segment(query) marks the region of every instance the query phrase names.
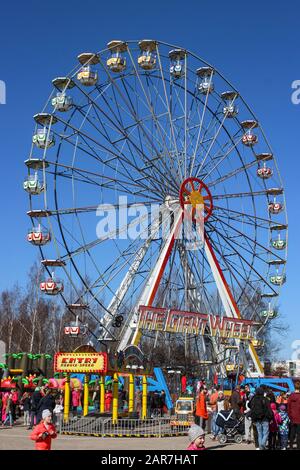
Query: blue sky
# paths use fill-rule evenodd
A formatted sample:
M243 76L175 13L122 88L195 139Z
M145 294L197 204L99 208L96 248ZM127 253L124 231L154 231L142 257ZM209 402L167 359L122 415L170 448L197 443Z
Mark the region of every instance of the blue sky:
M53 77L66 73L75 65L77 53L87 50L101 50L110 39L131 39L154 38L184 47L196 53L212 64L239 89L243 97L250 105L261 122L277 158L286 193L289 222L289 253L287 271L288 278L280 299L280 305L285 321L291 326L288 336L283 342L283 357L291 356L290 342L300 338L300 321L297 291L299 270L299 176L300 172L299 151L300 106L293 105L291 101L291 83L300 78L300 67L298 46L300 42L300 5L296 2L286 1L284 5L254 0L246 5L238 1L222 2L164 0L147 2L127 1L116 0L112 3L92 0L65 2L53 0L49 2L28 1L24 2L6 2L1 7L0 47L1 51L0 80L5 81L7 89L7 105L0 105L0 151L2 167L2 179L0 203L2 219L0 289L11 287L15 281L25 284L28 270L36 255L34 248L26 244L25 237L29 223L26 216L27 198L22 189L22 183L25 172L23 162L29 154L33 127L32 116L42 108L50 91L50 84Z

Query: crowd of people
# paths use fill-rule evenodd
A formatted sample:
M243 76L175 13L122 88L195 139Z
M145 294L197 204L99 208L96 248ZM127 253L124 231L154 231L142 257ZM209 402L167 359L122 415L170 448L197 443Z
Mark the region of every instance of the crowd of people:
M53 415L53 421L55 425L59 425L63 418L64 400L63 391L52 390L46 387L36 387L34 391L21 393L17 388L12 391L0 392L0 424L3 426L12 427L18 419L23 419L23 425L30 429L42 420L42 414L44 410L49 410ZM148 417L162 416L167 413L165 391L148 392L147 399L147 413ZM78 409L82 410L83 396L82 389L75 388L71 391L70 410L73 416L78 415ZM120 385L118 392L118 404L119 412L124 412L128 411L128 392ZM100 394L99 389L89 394L89 405L93 407L95 411L100 411ZM105 392L104 405L105 412L110 413L112 410L113 394L111 389L108 386ZM142 393L141 389L137 388L134 396L135 410L137 417L141 416L142 402Z
M205 433L210 422L212 440L216 440L223 431L217 423L218 414L224 412L232 412L237 419L243 418L245 443L254 443L256 450L269 450L293 448L296 440L296 446L300 451L300 382L295 382L295 391L291 393L281 393L277 396L264 385L252 390L249 385L241 386L236 386L229 396L218 386L209 389L203 380L194 391L188 390L189 394L195 393L194 423L189 432L190 445L188 449L204 449ZM0 421L2 426L12 427L18 421L23 419L23 425L33 431L30 437L36 442L36 448L51 448L51 440L56 437L57 431L63 418L64 403L63 392L43 387L36 387L34 391L30 393L26 390L22 395L17 388L10 391L0 392ZM168 415L165 392L155 391L147 394L147 417L152 418ZM71 393L70 407L73 416L77 416L78 408L82 406L82 390L74 388ZM121 385L118 392L119 411L128 411L128 392ZM142 390L137 387L134 399L136 417L141 416L142 400ZM112 412L113 395L111 389L107 388L105 392L105 412ZM100 395L98 389L89 396L96 412L100 409Z
M202 384L196 397L195 414L195 424L199 428L193 428L192 435L193 436L201 431L205 431L209 417L211 424L211 436L214 441L223 430L217 424L217 417L219 412L231 410L236 418L244 417L244 440L249 444L253 441L257 450L269 449L269 450L293 448L295 441L298 450L300 450L300 382L295 382L295 392L288 394L283 392L277 397L268 387L264 386L259 387L255 390L251 390L248 385L235 387L230 396L225 396L224 392L217 385L215 388L208 390L204 383Z
M61 421L63 413L63 395L62 391L54 391L45 387L36 387L34 391L21 393L17 388L11 391L0 392L0 422L2 426L12 427L16 424L17 420L23 419L23 425L27 427L27 429L33 429L33 426L41 422L44 409L45 410L49 410L53 416L54 423L58 424Z

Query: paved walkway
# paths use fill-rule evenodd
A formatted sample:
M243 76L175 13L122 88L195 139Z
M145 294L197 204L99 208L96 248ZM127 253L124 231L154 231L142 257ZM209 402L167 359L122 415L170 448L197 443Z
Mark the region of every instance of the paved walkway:
M52 450L146 450L166 450L170 451L175 450L186 450L188 443L187 437L161 438L102 438L78 436L71 436L59 435L53 442ZM29 439L30 432L21 426L16 426L12 428L0 428L0 450L32 450L34 447L34 442ZM230 443L225 445L221 445L216 441L211 440L209 436L206 437L206 447L218 450L254 450L254 445L240 444Z

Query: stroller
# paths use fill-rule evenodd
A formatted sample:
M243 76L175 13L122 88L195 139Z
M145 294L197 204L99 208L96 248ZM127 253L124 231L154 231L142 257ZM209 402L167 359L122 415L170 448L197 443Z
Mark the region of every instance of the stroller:
M218 434L218 439L221 444L225 444L229 440L233 440L238 444L242 443L243 439L244 431L244 416L237 413L233 410L227 411L223 410L217 414L216 423L222 430L220 434Z

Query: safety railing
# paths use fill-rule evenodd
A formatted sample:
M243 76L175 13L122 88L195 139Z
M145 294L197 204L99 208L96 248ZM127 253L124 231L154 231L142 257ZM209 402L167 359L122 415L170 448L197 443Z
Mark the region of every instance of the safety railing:
M127 418L119 419L115 422L109 417L88 417L72 418L67 422L61 422L59 426L59 431L64 434L70 434L101 437L168 437L186 435L193 421L191 418L184 421L178 420L178 417L156 418L151 418L143 420L139 419L131 419Z

